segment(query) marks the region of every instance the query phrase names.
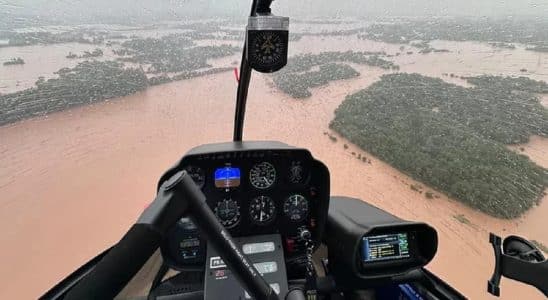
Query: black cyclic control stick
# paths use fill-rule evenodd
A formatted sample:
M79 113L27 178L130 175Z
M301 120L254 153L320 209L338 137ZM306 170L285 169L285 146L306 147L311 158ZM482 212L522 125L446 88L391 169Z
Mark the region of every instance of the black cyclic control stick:
M237 246L226 229L222 226L206 203L206 197L185 171L179 171L162 184L155 199L143 213L138 220L124 236L105 256L94 269L68 292L65 299L113 299L141 268L160 245L162 239L173 225L184 216L189 216L207 238L209 243L219 252L223 260L247 290L255 299L268 300L279 299L275 292L265 281Z

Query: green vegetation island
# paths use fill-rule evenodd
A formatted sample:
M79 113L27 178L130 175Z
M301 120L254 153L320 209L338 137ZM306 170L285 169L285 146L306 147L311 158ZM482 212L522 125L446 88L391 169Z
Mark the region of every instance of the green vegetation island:
M324 52L317 54L305 54L299 55L289 58L287 67L276 73L274 73L273 78L274 83L280 90L294 98L306 98L312 95L308 88L322 86L332 81L352 78L361 75L355 69L345 63L349 63L373 66L388 70L399 70L398 66L391 62L381 58L386 53L382 52L361 52L348 51L344 52ZM319 68L313 71L314 66Z
M22 58L18 57L17 58L13 58L3 63L4 66L15 65L21 65L25 64L25 62Z
M548 53L548 43L543 44L545 45L536 45L532 47L527 47L526 50L539 52L543 52Z
M97 48L92 51L84 51L84 53L83 54L79 56L72 52L68 52L70 53L66 56L67 59L86 58L93 58L102 57L104 53L103 52L100 48Z
M94 60L81 62L75 68L63 68L55 73L58 77L49 80L39 79L36 83L36 87L13 93L0 95L0 126L32 117L45 115L49 113L66 109L74 106L92 103L116 97L129 95L145 89L149 86L223 72L231 71L233 67L216 68L206 62L210 59L228 56L240 51L239 48L226 45L214 46L197 46L187 38L179 35L172 35L159 38L141 38L135 37L122 43L122 48L116 51L117 61L99 61ZM98 48L92 51L86 51L80 56L70 52L66 58L94 58L103 56L103 51ZM129 62L132 67L126 67L125 62Z
M391 22L376 23L366 28L366 30L358 35L359 38L398 44L409 44L418 41L428 42L434 40L466 41L489 42L493 47L515 49L514 43L529 45L525 50L544 52L548 51L548 19L521 19L457 18L438 18L440 19L422 20L424 19L408 20L404 19Z
M501 42L492 42L488 44L492 46L492 47L504 49L512 49L510 50L516 49L516 46L514 44Z
M173 34L158 38L137 38L123 42L121 45L123 48L113 52L119 56L119 61L143 64L149 65L147 72L156 74L170 72L188 72L211 67L207 62L208 59L218 58L235 54L242 50L238 47L234 47L229 45L209 46L195 46L194 42L183 34Z
M360 147L414 178L470 206L493 216L503 218L516 218L539 202L548 184L548 171L529 160L526 156L518 154L508 149L506 145L527 142L531 135L548 136L548 111L540 103L535 93L548 93L548 84L523 77L518 78L487 76L466 78L475 87L467 88L444 82L440 79L414 74L397 74L383 75L380 80L369 87L347 97L337 109L329 127Z
M36 31L28 32L6 31L0 31L0 39L7 40L7 44L0 44L0 47L12 47L27 46L45 44L76 43L87 44L94 44L96 45L104 43L106 39L112 39L125 38L125 36L116 34L112 34L106 31L86 29L76 29L60 32Z
M115 62L104 62L93 61L80 63L75 68L64 68L56 72L58 78L46 80L42 78L36 82L36 87L13 93L0 95L0 126L30 117L44 115L48 113L63 110L74 106L91 103L110 98L128 95L146 89L148 81L144 71L137 69L125 69L122 64Z

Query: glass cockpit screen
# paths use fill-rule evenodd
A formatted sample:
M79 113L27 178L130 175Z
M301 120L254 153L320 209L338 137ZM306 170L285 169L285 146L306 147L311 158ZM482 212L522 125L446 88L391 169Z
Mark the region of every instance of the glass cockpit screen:
M214 174L215 186L218 188L227 188L238 187L240 184L240 169L228 166L226 167L216 169Z
M410 258L408 239L408 233L398 233L396 234L391 234L371 236L364 236L362 239L362 258L363 262L370 262L392 260L406 258Z

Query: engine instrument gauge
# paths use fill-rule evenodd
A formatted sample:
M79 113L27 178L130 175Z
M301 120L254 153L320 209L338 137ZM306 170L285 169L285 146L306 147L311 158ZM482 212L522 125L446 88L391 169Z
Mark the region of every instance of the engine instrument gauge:
M186 166L185 169L195 183L199 188L203 188L203 187L205 183L205 172L200 167L192 166Z
M284 204L284 213L291 221L298 222L303 221L307 217L309 209L308 200L303 196L298 194L294 194L287 198Z
M305 174L304 169L300 162L292 162L290 167L289 170L288 179L290 183L297 184L302 182L305 178Z
M263 162L261 163L255 164L252 168L250 172L250 181L253 186L258 189L266 189L272 186L276 179L276 170L273 165L267 162Z
M217 217L222 225L228 228L235 227L233 226L237 225L240 219L240 208L237 202L230 198L228 198L218 202L214 210Z
M252 199L250 203L249 209L249 213L252 221L260 225L264 225L272 221L274 218L276 210L275 203L270 197L266 196L259 196Z

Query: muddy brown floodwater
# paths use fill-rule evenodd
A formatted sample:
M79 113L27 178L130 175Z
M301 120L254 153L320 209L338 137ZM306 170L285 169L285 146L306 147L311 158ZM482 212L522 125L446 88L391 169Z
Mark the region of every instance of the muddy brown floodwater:
M73 109L0 127L0 227L4 229L0 239L0 281L4 283L0 293L0 299L29 299L37 297L76 268L118 240L154 196L156 183L160 175L189 149L200 144L227 141L231 139L236 84L232 71L210 76L156 86L133 95ZM429 199L409 188L411 184L420 185L425 192L431 190L341 138L334 142L324 135L335 110L347 94L363 88L377 80L385 72L375 68L355 65L362 75L358 78L335 82L314 90L312 98L297 101L273 88L270 75L254 75L251 85L244 135L245 140L279 140L296 146L309 148L315 157L325 162L331 171L332 194L358 197L403 218L428 222L439 231L439 248L437 256L427 267L472 299L489 299L485 285L493 269L493 253L487 238L490 231L503 235L517 233L548 244L548 236L541 230L548 227L548 198L520 219L500 220L473 210L435 191L439 198ZM395 60L407 72L417 72L446 79L442 74L454 72L459 75L490 73L517 74L521 65L526 65L536 78L547 81L548 66L545 62L548 56L517 50L509 55L506 51L495 51L477 43L460 44L447 42L447 48L460 47L458 52L400 57ZM314 51L342 50L341 38L305 38L292 47L293 53L305 52L314 43ZM501 287L503 299L543 299L536 289L505 279ZM548 154L546 139L535 136L522 152L545 167ZM400 46L354 39L344 45L345 49L395 51ZM356 159L352 151L371 158L371 165ZM461 222L454 217L463 215L470 222ZM233 58L220 60L230 64Z
M0 93L9 93L33 87L40 76L43 76L46 80L57 76L53 73L64 67L74 67L80 62L85 61L85 59L67 59L66 56L71 52L77 55L82 55L84 51L92 51L97 48L103 49L104 54L99 60L110 60L115 58L110 48L92 45L73 43L65 44L43 45L37 45L22 47L16 47L0 48L0 63L11 58L21 57L26 63L22 65L0 66Z

